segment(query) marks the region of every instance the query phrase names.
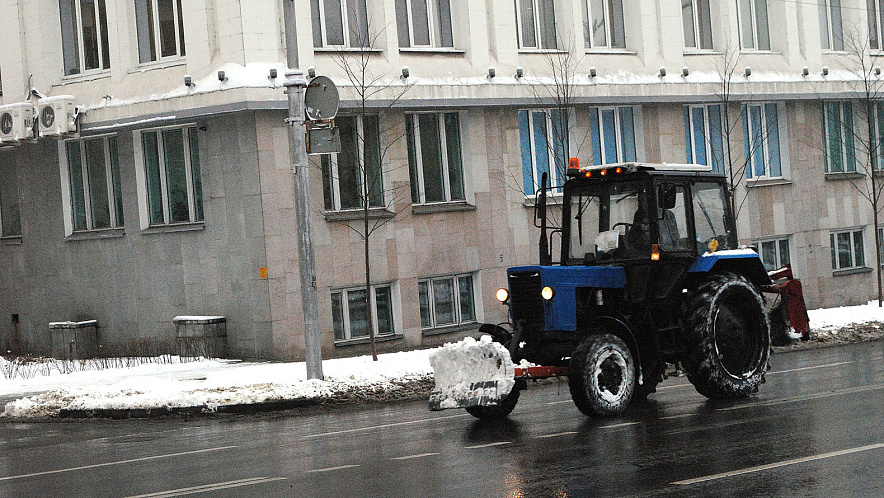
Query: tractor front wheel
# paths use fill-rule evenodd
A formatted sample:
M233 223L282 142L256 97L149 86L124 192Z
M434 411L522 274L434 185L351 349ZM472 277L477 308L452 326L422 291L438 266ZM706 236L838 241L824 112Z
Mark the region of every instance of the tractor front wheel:
M573 351L569 366L568 382L573 401L580 411L586 415L595 417L615 415L625 411L635 391L636 371L632 353L621 339L611 334L600 334L588 337Z

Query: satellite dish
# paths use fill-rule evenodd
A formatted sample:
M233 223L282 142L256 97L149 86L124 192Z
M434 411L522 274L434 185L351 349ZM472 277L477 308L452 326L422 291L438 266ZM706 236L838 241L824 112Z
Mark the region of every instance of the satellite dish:
M330 120L335 117L339 107L339 94L335 85L331 79L325 76L317 76L309 81L305 93L305 103L307 118L313 121Z

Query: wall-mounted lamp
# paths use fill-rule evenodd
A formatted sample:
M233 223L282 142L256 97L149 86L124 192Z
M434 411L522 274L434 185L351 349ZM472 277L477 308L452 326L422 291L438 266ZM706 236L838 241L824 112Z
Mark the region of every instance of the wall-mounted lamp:
M488 71L488 75L487 75L489 79L494 78L496 75L496 71L494 67L489 67Z
M516 68L515 78L522 78L524 74L523 70L524 69L520 66Z
M309 67L308 68L308 78L312 79L316 77L316 74L315 67L311 66Z
M408 67L404 65L401 71L401 78L406 79L410 76L410 72Z
M876 76L880 76L881 74L881 68L879 67L875 67L874 72L874 73Z
M268 78L271 79L276 79L278 76L278 72L276 68L272 68L269 70L269 74Z
M659 72L659 77L661 77L661 78L666 76L666 71L665 67L660 67Z
M687 77L688 76L690 72L688 67L686 66L684 66L682 70L682 75L683 77Z
M829 70L828 67L824 66L822 69L822 74L823 76L827 76L829 74Z
M185 75L184 78L184 82L185 86L189 88L193 88L195 85L192 80L192 77L189 75Z
M221 70L219 70L217 74L218 80L221 82L225 82L229 79L226 76L225 71Z
M589 73L589 77L591 78L595 78L597 75L597 71L595 67L590 67Z
M747 66L744 71L744 76L748 78L752 73L751 67Z
M802 71L802 76L806 76L805 77L809 75L809 69L808 67L804 67Z

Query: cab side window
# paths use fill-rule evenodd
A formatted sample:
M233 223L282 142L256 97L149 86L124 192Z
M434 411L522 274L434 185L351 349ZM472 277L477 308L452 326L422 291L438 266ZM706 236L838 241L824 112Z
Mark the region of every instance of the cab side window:
M667 251L688 251L692 249L692 244L690 240L690 232L688 228L686 207L687 191L685 185L671 184L662 184L658 190L658 199L657 216L659 232L659 243L662 250Z

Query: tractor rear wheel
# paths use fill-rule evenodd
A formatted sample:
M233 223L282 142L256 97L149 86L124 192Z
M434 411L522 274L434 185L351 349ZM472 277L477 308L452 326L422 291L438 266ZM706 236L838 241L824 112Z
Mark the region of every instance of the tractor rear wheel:
M761 296L755 286L742 276L728 273L713 276L699 286L684 303L684 313L686 317L685 332L688 337L688 351L683 361L688 377L698 392L710 398L729 398L744 397L757 391L759 385L764 382L764 374L768 367L771 343L769 319Z
M621 339L611 334L600 334L588 337L573 351L569 366L568 382L573 401L581 412L589 416L607 416L619 414L625 410L633 395L637 376L632 353Z

